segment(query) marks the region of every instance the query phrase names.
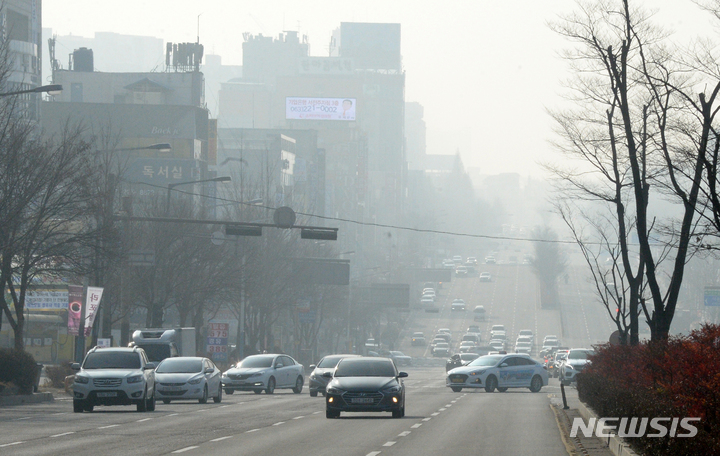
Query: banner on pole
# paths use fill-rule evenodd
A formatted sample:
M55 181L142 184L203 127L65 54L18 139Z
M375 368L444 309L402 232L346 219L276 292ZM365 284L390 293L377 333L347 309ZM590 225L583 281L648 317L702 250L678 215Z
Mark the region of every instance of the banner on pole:
M68 335L79 336L79 328L81 316L83 293L83 287L78 285L68 285Z
M104 289L100 287L87 287L87 292L85 310L85 323L84 332L85 336L89 336L94 322Z

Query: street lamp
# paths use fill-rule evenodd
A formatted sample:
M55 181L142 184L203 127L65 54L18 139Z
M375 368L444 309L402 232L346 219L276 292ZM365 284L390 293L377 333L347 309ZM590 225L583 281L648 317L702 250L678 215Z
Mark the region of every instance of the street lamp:
M0 93L0 97L16 95L28 93L47 93L51 95L58 95L63 89L62 85L55 84L51 85L39 86L31 89L9 92L4 93Z
M231 181L231 176L220 176L215 178L192 181L181 182L173 183L168 184L167 191L166 208L166 212L169 208L172 189L180 185L193 184L207 182L226 182Z

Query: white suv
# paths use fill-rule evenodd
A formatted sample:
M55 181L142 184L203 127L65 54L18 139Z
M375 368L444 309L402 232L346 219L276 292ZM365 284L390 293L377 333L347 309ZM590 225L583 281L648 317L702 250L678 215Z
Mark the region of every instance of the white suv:
M82 364L74 363L71 368L79 371L75 376L73 387L73 408L75 413L86 411L91 412L95 405L127 405L136 404L138 412L155 411L155 379L154 370L157 364L149 362L144 350L138 347L128 348L102 348L94 347L87 354Z

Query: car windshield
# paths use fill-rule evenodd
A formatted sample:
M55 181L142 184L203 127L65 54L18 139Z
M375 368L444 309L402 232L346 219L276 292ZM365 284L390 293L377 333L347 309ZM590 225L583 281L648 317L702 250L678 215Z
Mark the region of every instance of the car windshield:
M547 346L558 346L559 344L560 343L556 340L547 340L544 345Z
M138 346L144 350L149 360L153 362L159 362L163 360L171 357L171 349L170 345L166 344L138 344Z
M569 352L567 358L570 359L587 359L587 357L593 354L592 352L583 350L574 350Z
M335 372L334 377L395 377L396 373L392 362L388 360L349 359L346 359L339 363Z
M504 357L496 355L488 355L477 358L468 365L470 366L476 366L487 367L494 366Z
M390 351L390 354L394 356L404 356L404 354L402 352L398 351Z
M201 359L167 358L157 366L156 373L197 373L202 371L203 364Z
M319 368L334 368L343 357L339 356L327 356L329 357L324 357L317 366Z
M104 352L103 351L90 353L88 354L83 365L83 369L140 369L141 363L139 354L135 352Z
M272 366L273 361L274 357L270 356L251 356L246 358L236 367L241 368L268 368Z

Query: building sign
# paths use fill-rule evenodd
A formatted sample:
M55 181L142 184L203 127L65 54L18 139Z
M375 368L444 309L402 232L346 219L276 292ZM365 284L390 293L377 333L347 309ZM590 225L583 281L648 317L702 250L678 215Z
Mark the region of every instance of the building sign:
M85 336L89 336L96 317L104 289L100 287L87 287L86 292L85 318L84 327L84 332Z
M28 290L25 299L25 310L40 310L44 311L53 310L57 311L62 310L66 310L68 307L68 292L66 286L61 289L33 290Z
M161 185L165 185L169 183L189 181L195 180L199 174L199 166L197 160L185 159L170 159L142 158L136 160L130 165L127 173L128 179L137 182Z
M356 109L356 98L317 98L295 97L286 97L286 119L311 120L330 120L355 121Z
M229 323L208 323L207 352L211 354L213 361L226 362L228 359L228 347Z
M354 68L352 59L337 57L307 57L299 59L299 72L302 74L353 74Z
M79 336L79 329L81 318L82 303L83 295L83 287L76 285L68 285L68 334L70 335Z

